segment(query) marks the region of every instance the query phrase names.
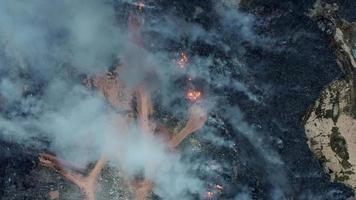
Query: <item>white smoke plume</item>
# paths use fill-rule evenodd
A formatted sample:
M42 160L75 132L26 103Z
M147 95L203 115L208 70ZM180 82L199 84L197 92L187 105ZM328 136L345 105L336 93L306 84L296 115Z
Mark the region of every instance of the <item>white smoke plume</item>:
M205 190L203 181L191 171L197 167L197 163L188 163L182 160L179 152L173 153L168 151L163 141L153 138L146 138L139 133L137 123L129 124L127 136L118 134L125 128L115 125L116 111L108 104L103 95L86 87L76 75L90 75L104 73L116 60L120 60L123 69L120 78L132 88L149 79L148 89L159 89L163 95L163 103L167 105L182 97L172 89L172 78L178 75L188 75L194 78L202 78L208 83L218 88L228 86L242 92L253 101L259 102L259 98L242 83L233 83L230 74L212 74L207 67L213 65L224 68L225 62L215 63L212 57L189 56L189 65L194 66L184 71L178 69L174 60L175 55L170 52L162 51L151 52L132 43L126 25L118 23L113 5L114 1L84 0L43 1L39 0L21 1L3 0L0 7L0 108L9 113L0 115L0 130L2 135L10 140L25 143L34 138L45 137L51 141L50 150L63 158L83 165L97 160L101 153L109 155L112 165L119 165L129 174L139 173L147 163L150 167L143 173L157 184L153 192L165 199L190 199L189 194L199 194L202 199ZM149 23L143 27L144 31L159 31L168 38L177 39L187 35L193 40L203 39L209 44L223 46L226 51L232 51L228 45L217 41L219 33L213 30L209 31L198 25L187 22L171 14L166 14L162 23ZM267 160L273 164L282 165L277 155L260 142L259 136L249 129L247 123L241 121L241 113L237 112L230 115L232 119L238 117L240 121L231 123L240 131L263 153ZM241 30L242 36L254 40L251 25L253 18L230 9L224 14L226 7L217 3L216 8L226 21L237 20L237 27ZM202 138L220 146L233 147L234 143L215 135L216 130L208 129ZM213 108L219 98L224 97L207 97L207 110ZM188 112L184 106L176 106L170 109ZM241 194L239 198L248 199L249 195ZM155 78L146 75L153 71ZM33 91L41 91L39 96ZM133 1L120 1L133 4Z

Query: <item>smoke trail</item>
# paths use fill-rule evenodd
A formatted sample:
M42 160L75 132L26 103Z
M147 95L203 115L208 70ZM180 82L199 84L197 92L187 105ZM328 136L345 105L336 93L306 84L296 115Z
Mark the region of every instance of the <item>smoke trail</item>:
M185 87L193 87L203 88L208 112L218 106L218 102L226 101L224 95L211 95L210 89L232 88L241 92L250 99L258 103L259 99L243 81L239 82L231 76L238 71L241 77L248 73L235 54L230 57L236 63L228 63L219 57L218 53L214 52L207 55L196 55L193 51L194 45L172 50L172 43L179 43L185 39L194 44L201 43L222 49L222 54L230 54L244 51L225 41L218 30L209 30L202 26L185 20L172 13L162 14L160 21L154 16L148 16L142 27L142 32L146 33L144 44L147 48L143 48L133 42L126 24L119 24L114 6L115 1L103 1L91 0L47 2L38 0L26 1L2 1L0 9L0 44L2 48L0 55L0 101L1 105L0 130L4 136L23 144L35 137L44 137L51 141L50 150L64 158L84 165L96 160L103 151L110 156L111 165L122 167L126 173L133 175L139 173L150 163L150 169L145 171L145 175L157 184L154 190L156 194L165 199L192 199L191 194L196 194L201 198L205 198L206 185L196 171L203 170L205 176L213 176L223 167L230 167L225 163L217 163L205 158L193 161L185 158L190 155L169 152L163 141L139 135L138 125L134 123L128 125L128 136L117 134L126 129L114 123L117 117L124 117L109 105L102 94L83 85L83 76L88 77L94 74L102 74L117 62L121 64L122 70L119 76L131 89L145 82L150 91L157 92L157 97L165 108L183 121L188 110L184 92ZM254 19L249 15L239 13L235 4L231 7L216 2L213 6L219 17L225 34L233 29L231 37L238 37L242 40L255 41L257 36L253 32L252 24ZM240 131L263 156L270 165L282 165L276 153L269 149L268 144L263 145L260 136L250 129L250 125L241 119L242 114L237 108L227 115L234 129ZM210 118L211 125L207 125L202 133L202 138L218 146L235 149L233 142L218 136L215 122ZM189 56L188 67L182 70L177 67L177 55L186 50ZM282 174L272 181L277 181L276 188L286 183ZM189 84L182 84L180 80L187 77L193 79ZM198 162L206 162L216 163L210 167ZM119 1L120 6L126 2L132 5L133 1ZM226 70L231 64L236 71ZM241 198L248 198L248 194L240 194ZM163 38L154 37L158 35Z

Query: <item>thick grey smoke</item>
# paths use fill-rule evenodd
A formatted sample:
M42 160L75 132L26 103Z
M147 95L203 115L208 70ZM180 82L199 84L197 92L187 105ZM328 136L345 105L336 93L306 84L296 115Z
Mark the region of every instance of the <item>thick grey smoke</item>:
M139 133L136 123L129 124L129 135L122 135L123 127L118 127L115 120L118 115L108 104L102 95L84 86L72 73L91 75L105 72L118 58L123 66L121 77L129 86L134 87L149 79L148 87L157 88L163 93L163 102L171 102L180 97L172 90L172 77L185 74L195 78L202 78L208 83L217 87L231 87L246 94L252 101L259 102L261 97L254 95L243 82L232 82L231 74L212 74L207 67L213 65L223 68L226 63L205 57L191 56L189 62L190 68L182 70L176 67L175 56L169 52L161 51L153 53L139 47L130 41L130 37L125 24L118 24L111 1L83 0L43 1L39 0L21 1L3 0L0 7L0 108L11 112L0 116L0 131L4 137L24 144L34 137L44 136L52 142L50 149L61 157L83 165L96 160L102 152L110 157L112 166L119 165L129 174L134 174L148 166L144 174L156 183L155 193L165 199L188 199L188 193L205 195L203 182L191 171L197 164L184 162L179 154L168 152L165 143L154 138L146 138ZM207 31L200 26L185 21L171 15L167 15L161 24L149 24L144 27L145 31L157 31L174 40L186 35L195 40L203 38L207 43L224 47L226 51L230 51L228 44L218 42L219 34L215 30ZM261 137L242 120L240 111L236 108L231 114L232 124L251 141L271 165L283 165L277 154L261 143ZM216 3L216 9L230 25L231 20L237 20L236 26L240 29L243 37L255 40L251 24L252 16L242 14L233 9L226 10L227 5ZM216 129L207 127L203 138L217 145L231 148L235 144L216 135ZM224 97L208 97L207 109L214 107L217 100ZM40 87L41 95L24 93ZM241 194L235 198L248 199L249 194ZM155 71L154 81L146 74ZM176 107L172 109L181 110L185 108ZM205 165L207 172L211 169ZM242 64L235 67L240 69Z
M90 90L72 78L71 72L88 74L103 73L113 62L117 58L123 58L123 64L127 66L123 72L124 81L130 85L137 86L144 79L143 75L151 68L157 68L158 63L153 61L153 56L129 42L127 31L120 29L116 21L112 5L108 2L92 0L88 1L65 1L49 2L33 0L34 1L3 1L0 10L0 43L2 47L1 58L1 73L0 90L2 107L10 109L16 103L17 109L9 116L1 115L0 126L2 134L6 138L25 144L34 137L45 136L51 141L51 150L63 158L83 165L96 160L102 152L110 156L113 165L118 161L121 167L129 174L138 173L148 162L152 171L145 172L146 176L157 183L156 194L169 199L184 198L186 192L201 193L203 189L201 181L189 172L189 165L182 163L179 154L169 153L163 142L150 138L142 138L134 123L130 127L130 137L120 136L121 127L115 126L115 118L116 114L109 106L102 95ZM28 87L35 87L34 81L46 81L41 87L43 94L40 96L24 95ZM22 73L31 75L30 80L21 78ZM26 113L26 118L20 115ZM136 59L139 55L143 59Z
M117 25L113 8L109 2L93 0L85 1L68 1L70 0L49 2L39 0L25 1L14 1L6 0L1 2L0 37L0 43L3 49L5 56L12 65L27 70L32 70L45 78L56 73L59 65L71 65L81 72L89 73L100 72L105 67L111 65L111 59L119 53L121 42L125 41L123 34Z

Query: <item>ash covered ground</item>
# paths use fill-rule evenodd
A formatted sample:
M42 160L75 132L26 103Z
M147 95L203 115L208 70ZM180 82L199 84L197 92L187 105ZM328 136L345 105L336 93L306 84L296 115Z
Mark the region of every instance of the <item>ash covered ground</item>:
M71 88L82 84L87 77L113 70L117 63L128 66L123 79L131 84L148 80L143 74L158 71L155 79L148 78L156 112L154 118L170 127L182 127L190 103L185 97L185 90L192 87L204 91L204 100L208 108L208 119L203 129L183 142L179 150L179 170L164 169L169 175L156 176L158 189L153 191L152 199L347 199L354 194L351 188L339 183L330 182L330 177L313 155L308 147L302 120L303 116L316 99L324 86L342 75L327 38L304 13L314 4L308 1L234 1L186 0L145 2L143 9L133 1L93 1L74 3L67 1L52 4L35 1L28 3L5 1L0 16L0 44L4 47L0 52L0 132L0 197L7 200L36 199L50 199L50 191L58 191L61 199L82 199L81 190L58 174L40 165L37 156L43 152L51 152L75 160L93 151L94 156L82 161L92 166L97 157L98 149L103 150L102 144L95 144L95 148L81 151L73 147L73 140L80 140L87 135L72 136L85 125L99 132L107 129L101 106L99 111L85 112L85 106L98 106L86 101ZM97 199L130 199L130 190L120 173L125 170L117 169L114 162L103 170L97 191ZM142 37L136 38L145 51L137 50L126 43L127 22L132 15L138 16L142 25L141 33ZM356 17L352 12L356 7L351 1L339 1L343 15L350 20ZM172 60L179 59L182 52L188 55L187 71L181 72ZM69 113L77 117L64 122L56 120ZM134 141L128 149L140 149ZM56 113L54 120L45 109L52 109L50 114ZM97 115L97 118L83 116L87 114ZM132 163L125 160L124 169ZM113 108L104 106L105 112ZM100 124L91 126L91 121ZM191 82L185 80L195 77ZM56 13L57 9L64 13Z

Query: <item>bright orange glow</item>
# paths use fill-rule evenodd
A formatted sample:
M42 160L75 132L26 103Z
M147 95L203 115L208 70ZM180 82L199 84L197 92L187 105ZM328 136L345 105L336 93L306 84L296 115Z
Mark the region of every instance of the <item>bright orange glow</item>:
M214 193L210 191L209 190L206 194L208 198L212 198L214 195Z
M186 96L190 101L194 102L198 100L202 97L202 92L195 90L191 90L189 91L188 91Z
M142 2L137 2L133 4L140 10L143 10L145 6L146 5Z
M180 56L180 58L177 63L180 68L184 68L186 67L189 60L188 55L186 53L182 52Z

